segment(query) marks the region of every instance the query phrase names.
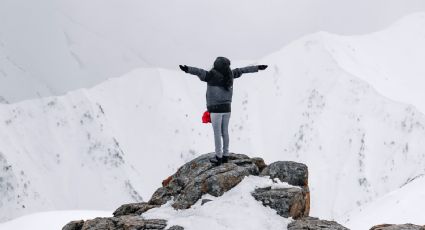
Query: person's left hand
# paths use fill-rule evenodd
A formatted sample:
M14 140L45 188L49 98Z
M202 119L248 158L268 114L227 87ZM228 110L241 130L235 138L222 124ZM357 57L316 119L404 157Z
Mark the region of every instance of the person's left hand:
M264 70L269 66L265 65L258 65L258 69L260 70Z

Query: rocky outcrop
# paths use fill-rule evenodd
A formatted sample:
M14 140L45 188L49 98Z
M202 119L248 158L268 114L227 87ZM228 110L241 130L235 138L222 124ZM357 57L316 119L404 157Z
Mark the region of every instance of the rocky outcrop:
M305 187L303 186L308 186L308 169L305 164L289 161L278 161L273 163L268 166L261 172L260 176L270 176L270 178L274 179L276 178L283 182L286 182L291 185Z
M214 156L213 154L205 154L185 164L173 175L168 179L167 183L162 184L167 185L157 189L149 201L149 205L161 205L172 199L174 201L172 206L177 209L185 209L189 208L200 199L202 195L207 194L215 196L220 196L225 192L231 189L243 180L244 176L253 175L259 175L260 169L265 167L264 161L259 158L249 158L248 156L240 154L231 154L229 158L229 162L216 167L208 160Z
M143 203L135 203L125 204L121 205L118 209L113 212L113 216L116 217L120 216L133 214L140 215L150 209L155 208L160 206L158 205L151 205L145 202L141 202Z
M72 221L65 225L62 229L63 230L81 230L84 224L84 221L82 220L78 220L76 221Z
M208 160L215 155L210 153L198 157L180 167L175 174L171 175L162 182L163 186L157 189L148 202L124 204L114 211L114 217L100 218L84 221L71 221L62 230L101 230L165 229L168 221L159 219L151 220L145 219L140 215L151 209L156 208L171 200L174 209L188 209L194 204L206 193L217 197L222 195L237 185L248 175L263 176L268 176L273 179L288 183L293 186L282 188L267 187L255 189L252 193L253 197L264 205L276 210L278 215L299 219L289 224L288 229L338 229L347 229L333 221L326 221L308 217L310 206L310 197L308 185L308 169L306 165L289 161L281 161L266 165L262 158L251 158L242 154L230 154L229 162L216 167ZM183 230L182 226L171 226L168 230ZM204 198L202 204L213 201Z
M285 188L271 189L271 186L266 188L260 188L255 190L252 194L256 200L261 201L264 205L276 210L278 215L286 218L291 217L297 219L303 217L308 216L308 210L306 206L305 193L304 189L297 187Z
M381 224L383 225L378 225L371 228L370 230L425 230L425 225L423 226L416 225L410 224L403 224L399 225L389 224Z
M290 230L321 230L325 229L330 230L350 230L334 221L321 220L317 218L313 217L304 217L306 218L299 219L294 221L289 224L288 225L287 229Z
M125 215L127 216L113 217L99 217L91 220L83 221L73 221L64 226L61 230L132 230L139 229L162 230L166 228L167 224L167 220L155 219L147 220L137 215ZM179 226L174 226L168 229L171 230L182 230L183 228Z
M268 176L273 179L277 179L288 184L300 187L274 189L270 188L262 188L255 190L252 194L256 200L262 201L263 205L268 206L276 210L278 214L284 217L292 217L295 219L305 217L309 215L310 205L310 196L308 184L308 169L305 164L289 161L277 161L265 167L260 174L260 176Z

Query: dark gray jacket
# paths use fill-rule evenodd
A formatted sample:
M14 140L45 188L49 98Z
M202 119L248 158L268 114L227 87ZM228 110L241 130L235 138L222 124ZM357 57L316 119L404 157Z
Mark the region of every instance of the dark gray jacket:
M221 86L215 86L208 84L207 89L206 95L207 107L212 105L229 104L232 102L233 88L231 88L228 90ZM245 73L249 73L258 72L258 66L249 66L242 68L237 68L232 70L233 78L235 79L241 77L241 75ZM208 71L199 68L193 67L188 66L188 73L198 76L201 81L208 82L207 79Z

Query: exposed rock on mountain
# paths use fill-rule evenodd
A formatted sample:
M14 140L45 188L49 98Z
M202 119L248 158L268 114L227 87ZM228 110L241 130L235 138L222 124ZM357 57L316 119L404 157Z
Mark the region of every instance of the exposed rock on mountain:
M296 219L307 216L309 215L310 207L310 196L308 184L308 169L306 165L300 163L288 161L280 161L272 163L261 172L260 176L270 176L270 178L275 179L276 178L283 182L287 182L288 184L302 187L300 188L295 187L293 188L282 188L274 189L269 187L265 188L256 189L252 194L257 200L262 201L263 204L277 210L278 214L284 217L292 217Z
M291 222L288 226L288 230L318 230L322 229L333 230L347 230L349 229L341 225L334 221L321 220L317 218L313 217L307 217Z
M245 155L239 154L231 154L229 158L229 163L224 164L216 167L208 160L213 157L213 154L205 154L183 165L175 174L171 176L172 178L166 186L157 189L148 203L152 205L161 205L172 199L174 202L172 206L177 209L185 209L189 208L200 199L202 195L208 194L218 197L235 186L246 176L251 175L259 175L259 168L264 167L264 161L257 158L252 159Z
M146 219L140 215L151 209L157 208L171 200L171 206L176 209L188 209L198 201L203 195L207 194L217 197L222 196L225 192L230 190L241 182L245 177L250 175L267 177L291 184L284 187L274 186L278 181L272 182L273 186L265 187L258 187L250 194L264 205L276 210L278 215L286 218L291 217L295 219L303 218L290 224L291 229L319 229L325 227L332 229L347 229L334 222L321 220L314 218L308 218L309 210L308 169L306 165L294 162L284 161L275 162L267 166L262 158L251 158L242 154L231 154L228 162L216 167L208 160L215 155L211 153L202 155L181 166L177 172L162 182L163 186L156 191L148 202L124 204L113 213L114 217L100 218L85 221L71 221L62 230L88 230L103 229L112 230L147 229L166 229L168 220L160 219ZM183 230L182 226L171 226L169 230ZM203 199L202 204L215 201L208 199Z
M306 165L300 163L289 161L280 161L272 163L268 166L261 172L260 176L270 176L270 178L279 178L282 182L286 182L289 184L296 186L308 186L308 169Z
M384 224L380 225L377 225L371 228L370 230L425 230L425 225L423 226L416 225L410 224L403 224L399 225L389 224Z
M297 187L291 188L283 188L273 189L270 187L266 188L260 188L255 190L252 194L256 200L262 201L263 205L268 206L276 210L278 214L286 218L291 217L295 219L303 217L308 215L309 211L307 206L305 197L306 197L305 191L302 189Z
M135 203L125 204L121 205L118 209L113 212L113 216L116 217L122 216L124 215L135 214L139 215L149 210L150 209L157 207L159 207L159 205L151 205L145 202L140 202L142 203Z
M148 220L144 219L140 216L134 215L126 215L126 216L103 218L99 217L91 220L83 221L73 221L64 226L62 230L126 230L141 229L160 230L164 229L167 225L167 220L156 219ZM178 226L173 226L167 230L179 230Z

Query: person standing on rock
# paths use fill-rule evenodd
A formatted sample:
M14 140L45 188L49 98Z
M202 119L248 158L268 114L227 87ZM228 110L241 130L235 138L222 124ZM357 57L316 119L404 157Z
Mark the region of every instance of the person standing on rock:
M219 165L223 163L227 163L229 154L229 138L228 129L231 111L231 106L233 91L233 80L240 77L245 73L251 73L266 69L268 65L261 65L249 66L242 68L231 69L230 66L231 63L229 59L224 57L217 57L211 70L207 71L202 69L185 65L179 65L181 70L187 73L198 76L201 81L207 82L207 90L206 95L207 109L211 116L211 121L214 133L215 152L216 154L214 158L209 160L213 163ZM223 146L222 143L222 137L223 139Z

